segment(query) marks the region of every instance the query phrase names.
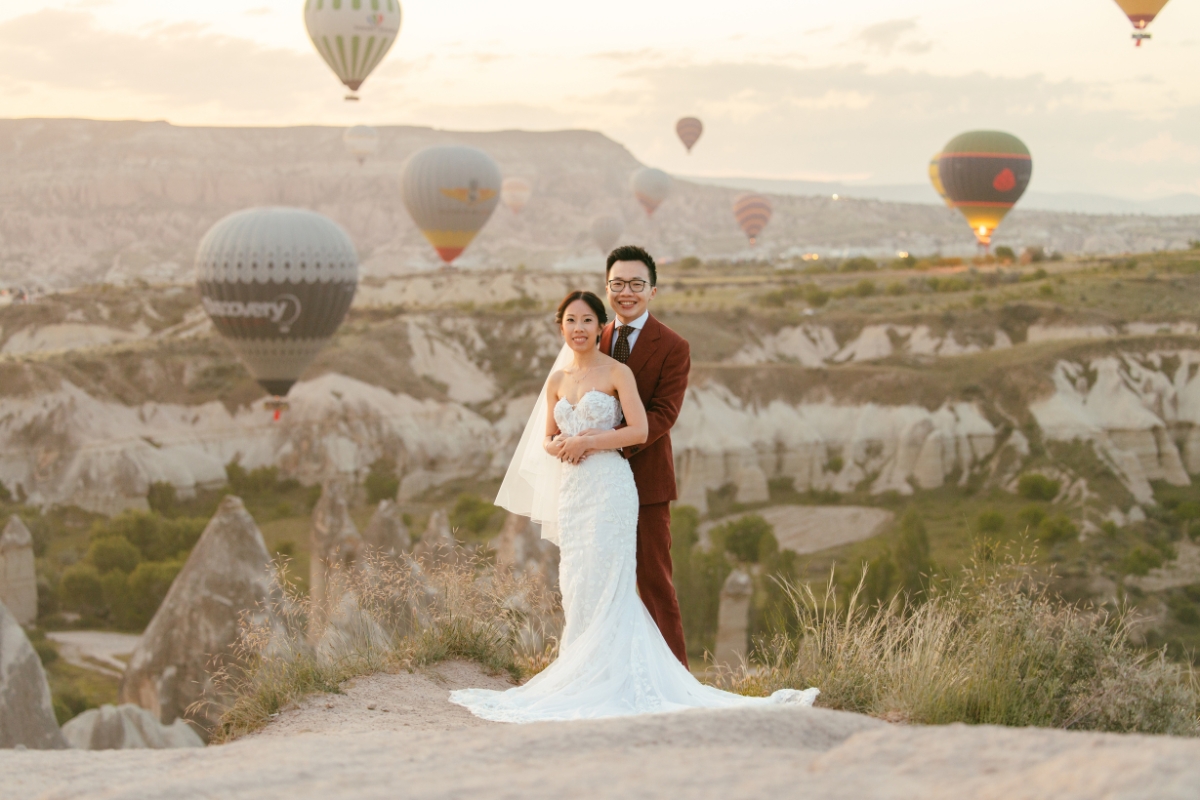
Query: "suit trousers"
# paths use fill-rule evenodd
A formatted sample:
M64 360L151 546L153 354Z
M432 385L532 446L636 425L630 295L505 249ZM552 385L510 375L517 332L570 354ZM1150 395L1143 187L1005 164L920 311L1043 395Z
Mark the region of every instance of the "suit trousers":
M670 519L670 502L640 505L637 529L637 585L640 597L673 653L686 668L688 664L681 616L672 578Z

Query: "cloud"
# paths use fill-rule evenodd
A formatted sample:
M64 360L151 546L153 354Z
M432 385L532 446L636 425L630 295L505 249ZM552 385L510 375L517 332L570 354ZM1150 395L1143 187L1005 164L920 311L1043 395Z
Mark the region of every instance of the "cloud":
M853 39L869 50L875 50L887 56L897 49L910 54L920 54L932 50L932 41L901 41L918 31L919 27L915 17L911 18L897 19L881 22L863 28Z

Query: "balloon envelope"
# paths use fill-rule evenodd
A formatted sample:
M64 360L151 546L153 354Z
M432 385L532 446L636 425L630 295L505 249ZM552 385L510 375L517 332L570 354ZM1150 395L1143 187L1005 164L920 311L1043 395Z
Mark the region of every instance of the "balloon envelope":
M676 126L677 135L685 146L689 154L696 143L703 133L703 126L702 121L694 117L684 117L677 121Z
M361 165L369 155L373 155L377 150L379 142L379 137L377 132L373 127L365 125L356 125L346 129L343 135L343 143L348 153L355 157Z
M306 27L311 40L318 52L341 81L352 91L356 91L374 69L382 60L395 41L401 27L401 9L399 0L306 0L304 14Z
M939 174L938 161L941 154L939 153L934 156L930 161L928 167L928 172L931 183L947 207L953 208L953 203L947 196Z
M659 169L646 167L640 169L633 174L631 184L635 196L648 215L652 215L670 193L672 180L668 174Z
M980 244L989 245L994 231L1028 186L1032 172L1032 158L1025 145L1012 134L996 131L972 131L957 136L944 147L938 158L938 173L947 197L967 220Z
M504 178L501 190L501 200L512 213L517 214L521 212L527 203L532 193L532 186L527 180L517 177Z
M449 264L462 253L491 216L500 198L502 178L498 165L488 154L476 148L458 145L429 146L412 155L405 164L401 180L402 196L411 217L445 263Z
M752 245L756 244L757 237L769 222L773 213L772 205L768 197L755 193L743 193L735 198L733 209L735 218Z
M624 222L621 217L613 215L601 215L591 219L590 231L593 241L602 253L608 254L616 245L624 229Z
M1117 4L1126 15L1135 29L1142 30L1158 15L1169 0L1116 0Z
M271 207L246 209L217 221L202 238L196 256L196 280L202 303L217 331L236 351L260 385L273 395L285 395L340 325L353 299L358 279L358 258L347 232L325 216L304 209Z

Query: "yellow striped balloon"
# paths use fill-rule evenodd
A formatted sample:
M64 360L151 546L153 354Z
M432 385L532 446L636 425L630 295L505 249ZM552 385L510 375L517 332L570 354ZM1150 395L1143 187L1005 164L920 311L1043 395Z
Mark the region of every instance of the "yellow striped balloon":
M405 164L401 178L402 198L413 220L447 265L460 255L490 218L500 199L502 177L498 165L487 153L476 148L459 145L427 146L411 156Z
M1117 4L1126 15L1135 29L1132 35L1136 46L1140 47L1142 40L1151 38L1149 33L1145 32L1145 28L1149 25L1162 10L1169 0L1116 0Z
M771 219L773 212L772 204L768 198L756 193L744 193L737 196L734 201L733 208L735 219L749 240L752 247L756 244L757 238Z
M696 143L703 133L703 126L702 121L694 117L685 117L678 120L676 124L676 131L678 136L686 148L689 154Z
M401 27L401 9L399 0L305 0L305 23L309 36L318 52L337 76L352 92L356 92L369 75L382 60L394 43ZM358 99L354 95L346 99Z

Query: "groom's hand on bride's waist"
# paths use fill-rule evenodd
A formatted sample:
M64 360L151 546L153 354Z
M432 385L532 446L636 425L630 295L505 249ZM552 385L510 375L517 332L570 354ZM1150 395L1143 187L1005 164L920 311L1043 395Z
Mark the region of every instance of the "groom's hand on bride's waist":
M567 463L578 464L592 452L591 447L590 438L585 434L567 438L564 442L562 448L559 459Z

